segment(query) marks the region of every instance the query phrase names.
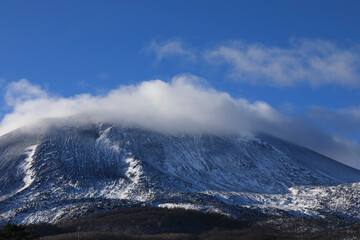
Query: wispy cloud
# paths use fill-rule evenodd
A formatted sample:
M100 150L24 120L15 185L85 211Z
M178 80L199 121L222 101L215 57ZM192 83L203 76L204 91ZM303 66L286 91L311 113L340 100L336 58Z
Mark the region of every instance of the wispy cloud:
M0 88L4 85L6 81L5 80L4 78L0 78Z
M342 109L329 109L317 106L309 107L309 117L316 121L321 121L328 128L335 132L344 132L352 134L353 133L360 133L360 107L353 107Z
M173 40L160 41L152 40L148 46L146 47L146 51L155 55L155 58L158 63L164 59L172 57L180 57L185 59L189 61L195 62L197 58L196 54L191 50L185 47L183 42L179 39L171 39Z
M128 124L166 133L189 132L200 132L220 134L236 131L244 135L260 132L277 136L310 148L352 166L360 168L358 157L360 153L360 148L358 144L345 138L331 135L309 121L298 118L283 115L267 103L262 101L250 102L245 99L235 99L225 92L221 92L203 85L198 77L191 75L181 75L174 77L170 83L159 80L147 81L134 85L118 87L103 95L82 94L67 98L54 96L24 79L17 82L10 83L7 88L6 97L7 104L11 107L12 111L5 115L0 124L0 135L4 134L17 128L37 122L42 119L46 118L63 117L76 115L77 119L85 121L94 121L117 122Z
M5 97L6 103L10 106L16 106L21 103L26 101L30 101L34 99L45 98L47 97L47 93L39 86L31 84L27 79L22 79L17 82L12 82L7 85L6 90Z
M97 78L101 80L105 80L110 78L110 75L106 73L105 74L104 72L99 74L98 73Z
M205 59L210 63L217 64L230 65L231 75L234 79L241 81L248 81L258 84L269 84L281 86L288 86L293 85L299 82L306 82L313 86L328 84L335 84L353 87L360 87L360 48L356 46L345 48L340 47L334 43L328 41L318 40L310 40L304 39L300 40L292 39L288 48L273 46L266 46L262 44L254 43L247 43L240 41L235 41L229 44L220 46L211 50L205 50Z

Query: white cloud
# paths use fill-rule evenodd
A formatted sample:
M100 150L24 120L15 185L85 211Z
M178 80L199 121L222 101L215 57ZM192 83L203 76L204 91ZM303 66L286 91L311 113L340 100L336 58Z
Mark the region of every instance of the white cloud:
M62 98L50 96L38 87L30 84L27 80L11 83L6 94L7 103L13 107L13 111L4 117L0 125L0 135L22 126L32 123L44 118L60 117L85 114L92 119L101 120L126 122L159 131L221 131L226 130L248 131L254 119L260 119L271 122L276 120L281 116L265 102L250 103L243 99L234 99L228 94L201 86L198 78L191 75L176 76L170 83L157 80L143 82L138 85L122 86L103 96L94 96L87 94L77 95L70 98Z
M359 87L360 83L360 50L358 46L354 46L350 48L342 48L331 42L319 40L291 40L289 48L271 47L260 44L253 43L249 44L239 41L232 42L231 44L221 46L213 50L207 50L205 54L205 59L211 63L218 64L229 64L231 67L231 74L235 79L243 81L250 81L254 83L264 83L282 86L287 86L292 85L298 82L307 82L311 85L315 86L325 84L336 84L354 87Z
M182 41L178 39L174 39L176 40L159 41L161 42L153 40L149 45L146 50L151 53L155 54L156 61L160 62L161 61L166 58L177 56L184 58L191 61L196 61L196 55L190 50L184 47L184 45Z
M138 126L152 130L167 133L186 132L200 132L218 134L237 132L247 135L258 132L266 133L280 137L315 150L349 165L360 168L360 164L357 158L360 154L360 149L359 145L344 138L336 137L326 133L319 128L309 122L284 116L268 104L262 101L250 102L245 99L234 99L229 94L204 86L199 78L192 75L181 75L173 78L170 83L159 80L146 81L136 85L122 86L109 92L105 95L96 96L88 94L77 95L69 98L57 97L47 93L38 86L31 85L27 80L22 80L9 84L7 88L6 99L12 111L4 116L0 124L0 135L4 134L23 126L35 123L42 119L71 116L76 115L76 120L89 121L95 121L116 122Z
M17 82L10 82L6 88L5 99L8 105L10 106L14 106L18 105L18 104L28 100L42 98L46 98L48 94L44 91L38 86L30 84L28 80L24 79L22 79Z

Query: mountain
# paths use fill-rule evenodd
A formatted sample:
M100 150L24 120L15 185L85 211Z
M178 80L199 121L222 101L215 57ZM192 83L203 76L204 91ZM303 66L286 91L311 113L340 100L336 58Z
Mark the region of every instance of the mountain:
M335 217L359 219L360 181L360 172L308 149L268 135L259 135L252 137L247 137L236 134L224 134L186 133L166 134L120 124L100 123L77 123L64 119L45 120L43 127L36 127L31 130L19 129L0 137L0 222L11 220L21 223L56 222L106 210L136 206L178 207L223 213L236 216L253 212L259 214L284 215L284 214L319 217Z

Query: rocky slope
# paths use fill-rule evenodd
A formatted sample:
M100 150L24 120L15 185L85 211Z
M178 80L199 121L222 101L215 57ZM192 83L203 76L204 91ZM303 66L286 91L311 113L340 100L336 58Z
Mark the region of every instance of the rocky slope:
M117 124L102 123L86 124L77 124L64 120L47 120L46 126L37 131L18 130L0 137L0 221L14 220L19 223L52 222L76 217L107 209L143 205L166 207L179 207L222 212L233 215L240 215L247 209L270 214L286 214L316 216L331 216L351 218L359 218L359 206L360 172L310 150L270 136L261 135L249 138L234 134L175 134L169 135Z

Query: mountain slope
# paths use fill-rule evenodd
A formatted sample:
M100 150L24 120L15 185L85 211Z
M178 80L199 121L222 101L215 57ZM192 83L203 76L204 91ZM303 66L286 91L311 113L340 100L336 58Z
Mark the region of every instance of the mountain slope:
M0 216L3 221L13 219L25 223L44 221L52 222L84 215L101 210L138 205L149 205L165 207L181 207L224 212L238 216L242 208L246 207L273 214L278 214L284 211L292 214L324 216L326 212L334 212L340 216L357 217L357 205L350 201L346 201L346 196L358 198L357 190L360 179L360 172L314 152L270 136L244 137L239 135L181 134L168 135L137 128L111 124L77 124L64 120L47 120L47 126L40 131L15 131L0 138Z

